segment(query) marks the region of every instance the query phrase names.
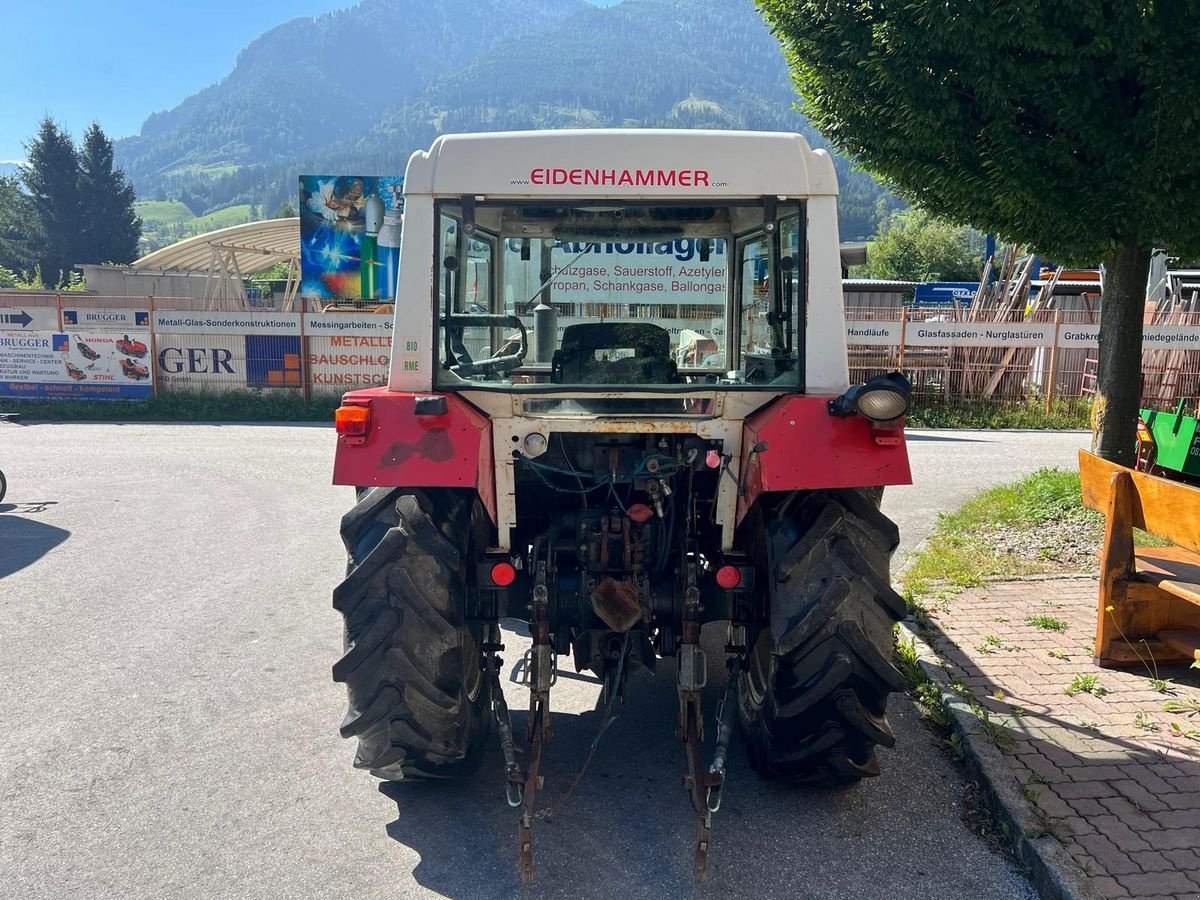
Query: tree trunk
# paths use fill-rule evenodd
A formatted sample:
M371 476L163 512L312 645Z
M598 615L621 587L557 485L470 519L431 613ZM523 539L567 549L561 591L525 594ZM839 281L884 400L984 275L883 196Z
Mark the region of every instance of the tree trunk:
M1107 263L1107 271L1102 295L1097 392L1093 414L1093 452L1110 461L1132 468L1136 458L1136 425L1140 403L1143 322L1151 249L1129 239L1119 242Z

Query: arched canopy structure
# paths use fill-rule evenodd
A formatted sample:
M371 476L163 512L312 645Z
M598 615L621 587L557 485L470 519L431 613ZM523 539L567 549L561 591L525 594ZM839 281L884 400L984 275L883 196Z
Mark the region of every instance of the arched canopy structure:
M293 217L252 222L226 228L191 237L151 253L131 264L134 270L175 271L208 271L205 299L210 309L230 309L245 308L248 304L243 281L245 276L268 269L280 262L288 262L288 278L284 297L285 309L291 309L299 288L300 219Z

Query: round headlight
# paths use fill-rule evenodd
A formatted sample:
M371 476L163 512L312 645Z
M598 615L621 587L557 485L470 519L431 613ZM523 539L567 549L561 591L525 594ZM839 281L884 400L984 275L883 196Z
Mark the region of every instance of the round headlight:
M864 390L857 398L857 408L862 415L872 420L882 422L889 421L902 417L907 411L909 403L907 395L901 392L884 388Z

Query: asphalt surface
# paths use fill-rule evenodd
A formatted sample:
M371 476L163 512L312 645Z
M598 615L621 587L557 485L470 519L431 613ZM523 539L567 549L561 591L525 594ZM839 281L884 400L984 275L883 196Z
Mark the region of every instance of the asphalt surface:
M353 493L328 485L334 437L326 427L34 424L0 426L0 463L10 484L0 519L0 897L243 898L507 897L521 894L516 867L515 817L503 802L501 756L490 748L480 773L464 782L386 786L351 768L353 744L338 737L344 691L329 678L342 636L329 596L345 565L336 527ZM899 744L883 755L884 776L839 793L766 784L752 774L736 741L724 806L716 818L709 882L700 889L690 883L694 822L680 781L684 756L673 736L674 679L644 675L631 680L630 698L604 736L591 770L564 811L536 828L538 882L528 896L599 897L726 896L864 898L1028 898L1029 884L963 824L964 781L902 695L893 697L890 713ZM1070 465L1084 434L915 432L910 446L917 486L889 490L885 503L911 550L927 533L937 515L986 484L1003 482L1043 465ZM547 802L564 790L597 731L597 685L565 673L552 693L557 736L544 759ZM506 694L516 712L528 703L511 675L528 641L514 630L506 636ZM713 710L721 688L713 684L706 702Z

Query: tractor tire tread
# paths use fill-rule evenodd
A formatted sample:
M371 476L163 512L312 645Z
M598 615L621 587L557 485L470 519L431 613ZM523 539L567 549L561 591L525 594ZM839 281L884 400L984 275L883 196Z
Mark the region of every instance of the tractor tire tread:
M785 499L760 521L770 522L752 537L765 541L770 584L771 630L760 637L759 687L752 689L749 674L739 675L739 719L750 747L749 760L762 777L791 782L822 782L845 785L880 773L877 746L892 747L896 741L886 717L887 695L904 687L904 679L891 661L893 624L906 614L903 601L890 586L890 557L898 543L898 529L877 509L878 493L865 490L834 490L799 493Z

